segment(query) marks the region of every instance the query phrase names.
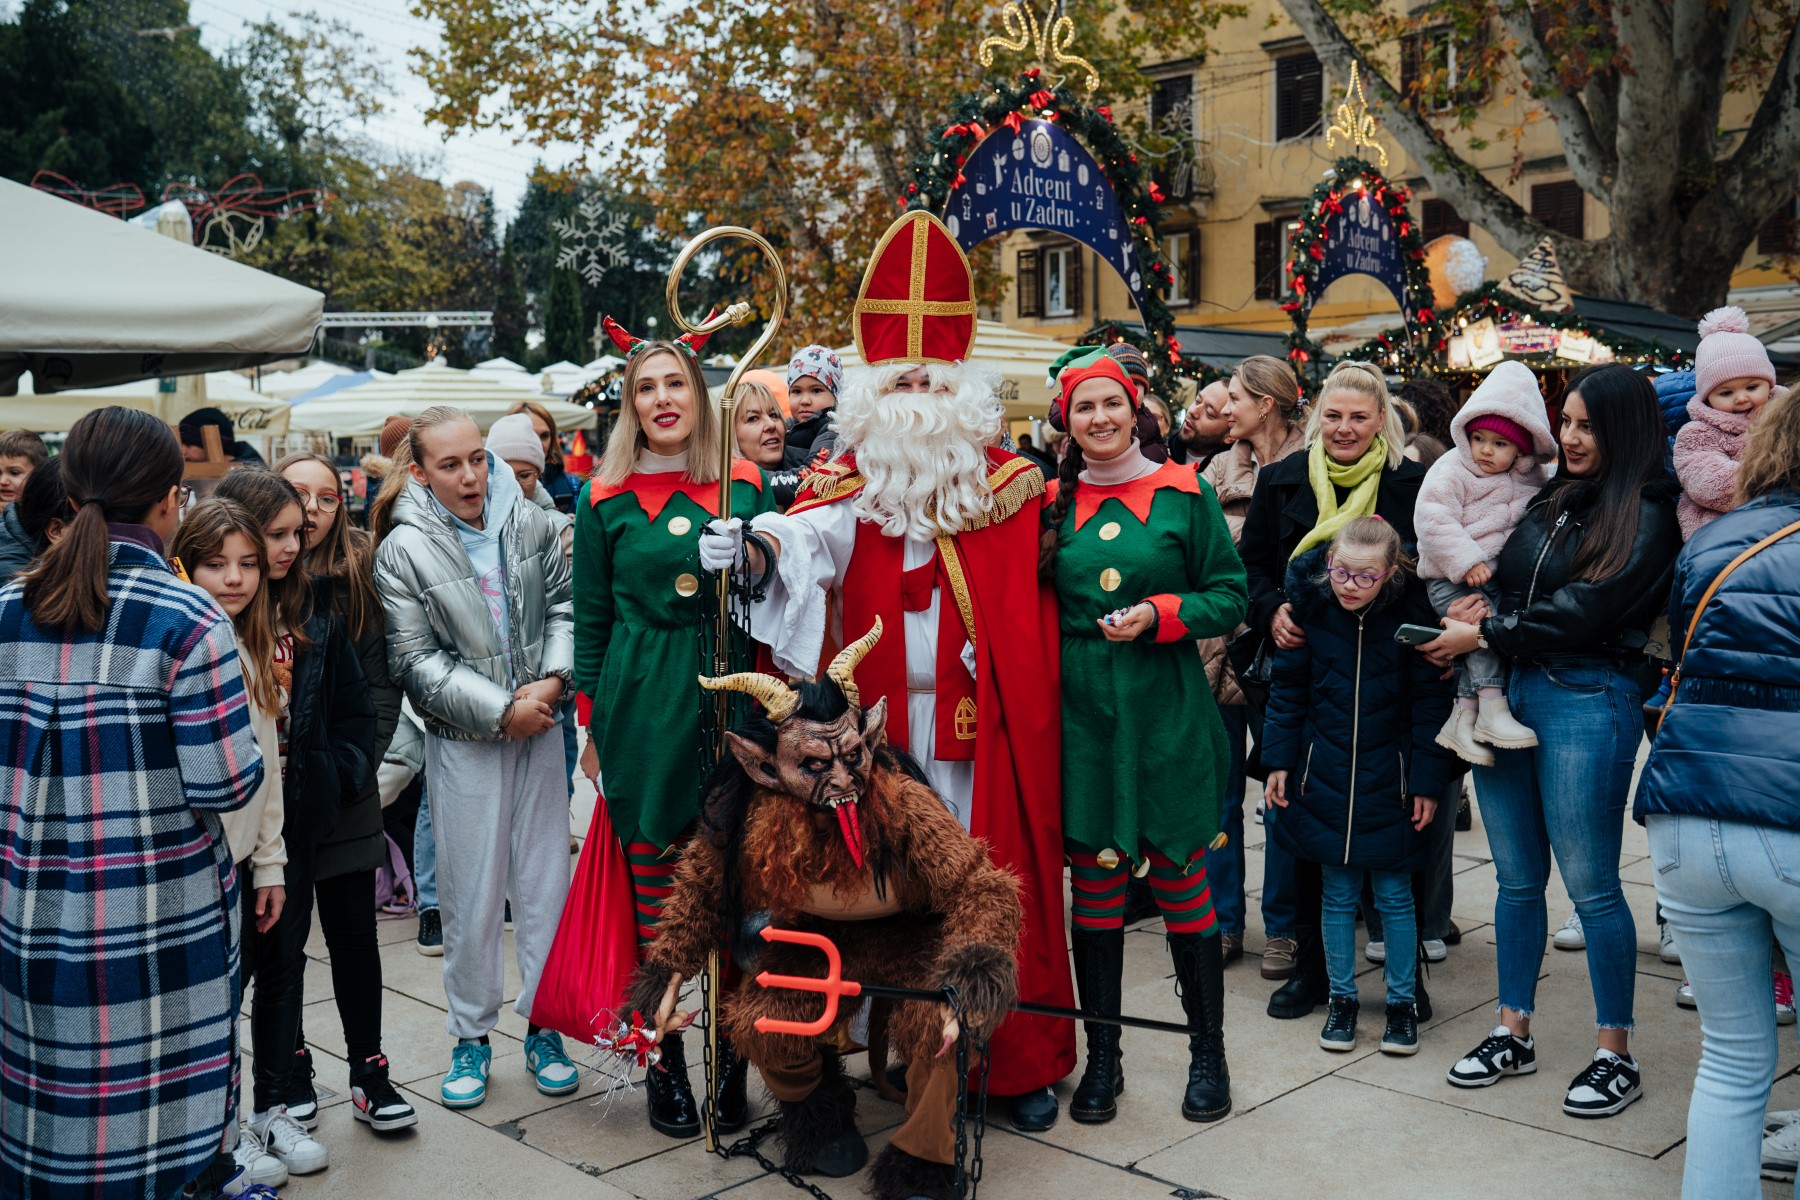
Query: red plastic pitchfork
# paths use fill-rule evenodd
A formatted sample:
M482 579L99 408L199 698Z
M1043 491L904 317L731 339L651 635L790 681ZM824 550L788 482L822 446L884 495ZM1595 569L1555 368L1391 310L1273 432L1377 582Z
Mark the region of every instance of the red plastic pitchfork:
M823 934L766 926L759 931L763 940L812 947L824 954L828 969L824 978L773 974L764 970L755 977L759 986L821 994L826 998L823 1014L812 1022L789 1021L759 1016L754 1023L758 1032L810 1037L820 1036L836 1022L840 999L865 995L886 999L943 1002L949 997L943 990L893 987L869 984L843 978L841 956L834 942ZM1078 1009L1016 1001L1010 1008L1015 1011L1048 1017L1147 1029L1189 1036L1193 1031L1185 1025L1129 1016L1099 1016Z

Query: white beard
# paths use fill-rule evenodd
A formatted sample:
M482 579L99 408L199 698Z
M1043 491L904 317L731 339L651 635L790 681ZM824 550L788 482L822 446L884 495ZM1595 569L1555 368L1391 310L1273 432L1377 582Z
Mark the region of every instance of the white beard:
M994 508L985 448L999 444L1003 430L1003 410L987 373L969 366L928 365L933 392L913 393L892 391L899 378L918 367L906 363L851 370L839 402L836 419L839 452L852 453L866 485L852 503L858 517L876 523L885 535L928 541L943 533L959 533L968 522Z

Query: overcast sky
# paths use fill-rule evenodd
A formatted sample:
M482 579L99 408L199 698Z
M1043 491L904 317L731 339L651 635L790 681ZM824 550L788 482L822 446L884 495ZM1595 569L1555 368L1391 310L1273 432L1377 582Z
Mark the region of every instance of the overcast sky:
M412 154L435 156L442 162L441 177L447 183L470 179L494 192L497 211L510 220L524 191L531 167L540 159L555 167L576 157L570 148L515 145L508 135L495 131L458 135L445 142L438 127L427 124L423 115L431 101L430 89L413 71L407 51L416 47L433 47L438 44L433 25L410 14L407 0L287 0L278 4L257 0L190 0L191 20L201 27L201 40L217 54L248 35L248 25L268 20L284 21L292 10L313 11L324 19L344 21L359 33L363 46L384 68L392 93L385 101L386 110L369 124L372 138ZM287 181L265 180L277 186Z

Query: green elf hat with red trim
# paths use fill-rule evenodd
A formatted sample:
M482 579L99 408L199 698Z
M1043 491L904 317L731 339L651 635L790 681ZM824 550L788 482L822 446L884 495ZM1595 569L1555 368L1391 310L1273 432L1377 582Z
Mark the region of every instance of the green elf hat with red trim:
M1135 386L1123 365L1103 348L1083 347L1064 354L1052 365L1060 395L1052 402L1050 417L1052 426L1059 431L1066 431L1066 410L1073 392L1078 385L1091 379L1106 378L1119 383L1135 412L1139 403Z

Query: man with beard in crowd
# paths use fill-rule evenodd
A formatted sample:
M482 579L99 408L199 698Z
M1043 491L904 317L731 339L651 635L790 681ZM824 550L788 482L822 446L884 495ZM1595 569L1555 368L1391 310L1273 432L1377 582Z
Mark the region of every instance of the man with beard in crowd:
M1197 471L1203 471L1211 459L1226 448L1229 423L1224 411L1231 397L1225 381L1216 380L1201 389L1185 412L1179 428L1170 440L1170 456L1173 461L1193 465Z
M888 738L922 763L931 783L970 833L986 839L994 862L1023 879L1026 930L1020 952L1019 995L1037 1003L1068 1005L1073 1001L1062 910L1058 635L1053 596L1038 580L1037 562L1044 479L1029 460L999 449L1004 415L991 381L965 363L973 346L975 302L967 260L939 221L919 210L902 217L880 241L856 304L856 342L866 366L847 379L837 407L837 456L812 474L787 514L763 514L750 526L714 521L700 543L703 566L747 570L766 592L751 608L750 632L771 648L777 666L795 676L815 676L827 643L841 644L843 631L870 629L877 618L891 631L858 667L864 697L889 700ZM1075 1066L1074 1030L1069 1023L1014 1013L992 1037L990 1091L1013 1098L1013 1125L1040 1132L1056 1122L1057 1102L1049 1087Z

